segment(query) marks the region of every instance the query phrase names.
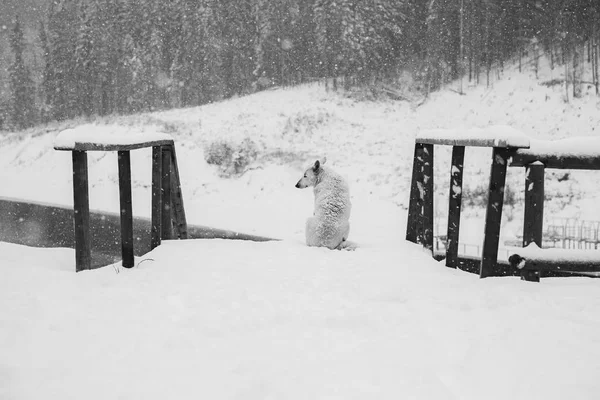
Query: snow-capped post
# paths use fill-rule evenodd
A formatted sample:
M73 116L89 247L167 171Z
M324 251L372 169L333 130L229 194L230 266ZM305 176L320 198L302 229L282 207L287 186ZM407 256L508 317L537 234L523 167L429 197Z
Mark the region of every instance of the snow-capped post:
M122 260L122 265L125 269L134 267L133 226L132 199L131 178L131 174L130 151L118 151L118 168L119 182L120 204L121 230Z
M484 278L492 275L497 263L502 212L508 159L511 151L507 148L495 147L493 148L488 197L488 201L485 220L484 237L482 256L480 267L480 278Z
M161 240L167 240L172 238L172 225L171 202L171 152L168 146L162 146L162 182L161 187L162 193L162 197L161 201L162 205L161 217L162 221L161 226Z
M425 144L423 147L423 155L422 192L422 233L421 242L423 246L433 252L433 247L434 235L433 235L434 219L434 144Z
M162 210L162 146L152 146L152 198L151 205L152 209L151 214L151 249L153 249L161 244L162 220L161 214Z
M89 199L88 176L88 166L87 153L84 151L72 151L73 173L74 207L74 226L75 238L76 260L76 272L91 269L90 221Z
M535 243L538 247L542 248L543 232L544 185L544 179L545 167L543 163L537 161L526 166L525 193L524 216L523 239L523 247L527 247L530 243ZM521 278L526 281L539 282L540 276L540 270L535 270L523 269L521 272Z
M422 204L421 190L419 188L420 182L422 182L423 158L423 144L416 142L415 145L411 183L408 214L407 221L407 227L406 240L414 243L418 243L417 239L421 236L420 227Z
M464 162L465 146L453 146L451 160L450 186L449 191L449 204L447 232L446 255L446 267L457 268L458 264L458 257L459 235L462 197L462 186Z

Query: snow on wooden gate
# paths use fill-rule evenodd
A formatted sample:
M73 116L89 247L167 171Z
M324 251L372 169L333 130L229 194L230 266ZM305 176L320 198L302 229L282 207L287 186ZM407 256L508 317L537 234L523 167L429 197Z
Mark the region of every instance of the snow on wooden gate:
M134 250L130 150L152 147L152 201L151 248L158 246L163 239L172 239L174 229L177 237L183 239L187 238L187 225L184 208L173 138L164 133L142 134L134 134L117 131L99 136L92 132L80 129L69 129L60 133L55 140L54 147L57 150L71 151L73 162L74 218L76 250L76 271L91 269L91 249L87 151L117 151L118 155L122 259L123 267L130 268L134 266Z
M415 140L415 146L406 239L422 245L433 252L433 233L434 145L449 145L453 147L451 162L449 207L446 243L446 266L454 268L460 267L473 273L477 262L480 277L511 275L521 275L524 280L539 281L540 271L560 271L589 272L600 271L600 251L578 251L562 252L559 258L553 253L550 258L548 251L539 249L542 245L544 188L544 168L600 170L600 140L596 138L577 138L554 141L541 141L531 140L521 133L509 127L496 126L483 129L473 129L463 132L452 130L438 130L421 133ZM458 256L458 245L462 196L462 183L465 149L467 147L492 147L491 171L490 175L481 260ZM519 254L509 256L509 266L498 262L498 251L507 166L526 168L525 191L525 214L523 232L523 247L529 247Z

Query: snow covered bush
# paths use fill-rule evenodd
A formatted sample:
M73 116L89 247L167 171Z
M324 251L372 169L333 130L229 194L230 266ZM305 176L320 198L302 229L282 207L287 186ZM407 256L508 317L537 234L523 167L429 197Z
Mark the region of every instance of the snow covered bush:
M222 176L230 176L242 174L248 169L249 165L255 161L258 155L258 150L255 142L246 137L240 144L234 144L228 141L219 140L209 144L205 150L205 161L209 164L219 166Z
M311 136L314 131L328 124L332 118L332 114L326 110L319 108L315 110L304 110L296 113L288 117L282 133L284 135L282 136L289 135Z

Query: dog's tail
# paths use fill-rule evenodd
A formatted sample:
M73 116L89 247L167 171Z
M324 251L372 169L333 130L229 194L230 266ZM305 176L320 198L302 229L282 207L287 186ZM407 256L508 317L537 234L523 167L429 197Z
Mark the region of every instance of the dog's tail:
M354 251L359 246L354 242L346 240L345 240L341 242L336 248L338 250Z

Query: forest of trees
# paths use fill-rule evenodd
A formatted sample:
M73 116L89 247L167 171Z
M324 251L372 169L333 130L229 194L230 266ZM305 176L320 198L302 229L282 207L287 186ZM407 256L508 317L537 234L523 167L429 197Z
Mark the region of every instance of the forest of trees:
M393 82L401 71L410 71L425 93L435 90L445 83L460 77L479 83L489 82L491 71L512 59L525 63L545 53L556 66L569 66L569 75L574 81L581 79L583 64L591 65L593 83L598 91L598 44L600 40L600 1L596 0L54 0L45 16L34 28L37 32L36 46L41 50L43 61L35 73L24 56L27 45L21 21L17 18L9 29L12 63L8 66L9 94L0 97L0 129L21 129L38 123L84 116L133 113L142 111L199 105L237 95L242 95L274 85L291 85L324 78L339 79L345 85L372 85L377 82Z

